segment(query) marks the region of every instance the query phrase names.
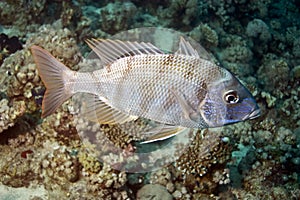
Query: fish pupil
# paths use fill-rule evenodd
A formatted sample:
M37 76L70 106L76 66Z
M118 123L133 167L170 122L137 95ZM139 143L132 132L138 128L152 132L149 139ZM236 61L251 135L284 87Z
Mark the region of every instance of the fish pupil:
M228 101L230 102L234 102L236 98L232 95L228 97Z
M231 90L229 91L225 94L225 96L224 100L228 103L233 104L238 102L239 100L239 98L236 91Z

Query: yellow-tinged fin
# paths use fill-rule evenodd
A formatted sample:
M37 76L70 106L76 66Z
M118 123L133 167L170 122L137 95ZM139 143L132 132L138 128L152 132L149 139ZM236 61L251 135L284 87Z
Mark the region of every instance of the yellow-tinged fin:
M158 48L150 43L138 42L122 41L118 40L102 39L92 39L90 40L86 40L87 43L92 50L96 53L103 63L105 65L112 63L118 59L124 57L136 55L147 54L161 54L165 53Z
M163 124L159 126L152 129L145 133L146 134L151 135L151 136L147 138L147 140L140 143L141 144L145 144L150 143L167 139L172 137L185 131L189 131L190 129L183 127L174 126L168 125L163 125Z
M111 107L104 98L100 99L97 95L87 94L84 102L86 106L83 111L83 116L92 121L97 122L101 124L120 124L134 120L135 120L139 117L126 114L118 110Z
M35 62L37 66L38 73L42 80L46 88L46 90L43 98L42 107L42 119L54 113L57 108L65 101L72 96L72 94L69 88L66 88L65 83L69 81L74 76L74 72L68 68L51 55L49 52L37 46L32 46L31 51Z

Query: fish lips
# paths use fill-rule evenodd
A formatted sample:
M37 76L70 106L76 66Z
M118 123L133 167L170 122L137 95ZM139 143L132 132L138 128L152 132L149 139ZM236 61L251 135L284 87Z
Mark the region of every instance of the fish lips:
M253 119L259 117L261 113L260 109L257 107L256 108L252 110L249 114L244 116L242 119L244 121L248 119Z
M225 121L224 125L225 124L232 124L238 122L256 118L256 117L260 116L260 109L253 98L245 98L245 99L236 105L227 107Z

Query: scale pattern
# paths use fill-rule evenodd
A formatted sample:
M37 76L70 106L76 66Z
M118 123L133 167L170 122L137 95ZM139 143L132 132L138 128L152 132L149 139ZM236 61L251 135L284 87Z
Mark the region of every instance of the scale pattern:
M185 121L181 108L172 91L176 91L183 95L192 107L196 109L205 96L207 88L211 81L220 79L221 74L218 66L211 62L206 60L184 55L161 54L159 55L138 55L126 57L119 59L110 65L103 69L93 72L93 76L98 78L97 83L98 95L107 99L111 106L125 113L138 116L164 123L177 125L181 125L187 127L203 127L207 124L200 122L197 124ZM90 78L85 82L91 82Z

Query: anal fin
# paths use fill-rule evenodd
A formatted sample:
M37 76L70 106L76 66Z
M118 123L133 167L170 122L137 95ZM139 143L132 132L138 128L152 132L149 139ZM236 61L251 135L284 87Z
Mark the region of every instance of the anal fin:
M161 125L151 129L144 134L151 135L151 136L147 138L147 140L140 143L141 144L145 144L150 143L167 139L172 137L185 131L189 131L190 129L188 128L175 126L167 125L163 125L163 124Z
M135 116L129 115L118 110L112 107L107 103L105 99L102 99L95 95L89 94L85 99L86 106L83 109L83 116L92 121L97 122L101 124L123 124L123 123L135 120L139 117Z

